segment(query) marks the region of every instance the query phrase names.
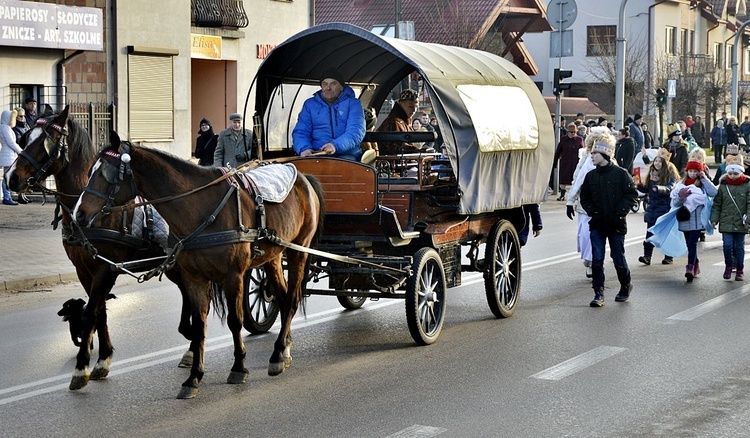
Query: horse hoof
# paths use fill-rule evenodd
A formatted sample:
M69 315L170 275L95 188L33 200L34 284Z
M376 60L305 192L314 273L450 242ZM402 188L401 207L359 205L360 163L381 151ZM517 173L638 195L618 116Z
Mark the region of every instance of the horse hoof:
M187 350L182 357L180 362L177 367L184 368L191 368L193 363L193 353L191 350Z
M83 388L88 385L89 380L89 376L87 372L86 374L82 375L74 375L71 380L69 387L69 390L73 391L78 390Z
M281 374L287 367L284 362L279 362L277 363L269 363L268 371L268 375L271 376L275 376Z
M111 361L109 358L105 360L99 360L92 371L90 377L91 380L102 380L107 377L109 373L109 369Z
M196 397L198 393L198 388L190 387L183 386L180 391L177 397L179 399L191 399Z
M245 371L246 372L239 372L231 371L227 381L228 384L242 384L246 383L247 380L249 375L249 372Z

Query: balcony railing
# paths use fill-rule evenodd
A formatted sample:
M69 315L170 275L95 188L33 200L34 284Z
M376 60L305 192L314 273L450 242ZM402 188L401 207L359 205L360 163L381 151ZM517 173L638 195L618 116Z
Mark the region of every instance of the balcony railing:
M223 27L230 28L245 28L250 24L247 15L244 10L243 2L240 0L191 0L192 14L192 25L198 27L210 27L219 28Z

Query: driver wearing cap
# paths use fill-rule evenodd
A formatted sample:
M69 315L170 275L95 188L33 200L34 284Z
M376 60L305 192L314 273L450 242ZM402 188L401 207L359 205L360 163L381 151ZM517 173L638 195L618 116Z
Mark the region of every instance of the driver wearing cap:
M292 133L294 151L301 156L307 156L317 152L323 152L328 155L351 160L359 161L362 155L360 146L365 134L365 123L363 107L356 97L352 88L344 84L343 74L334 68L329 68L322 73L320 83L321 89L310 98L305 101L297 119L297 123Z

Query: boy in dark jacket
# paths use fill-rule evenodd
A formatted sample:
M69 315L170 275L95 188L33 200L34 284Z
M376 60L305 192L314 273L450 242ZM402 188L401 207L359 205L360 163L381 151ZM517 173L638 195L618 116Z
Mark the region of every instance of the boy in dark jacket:
M589 225L592 248L592 262L594 298L590 303L590 307L602 307L604 303L604 283L605 279L603 266L606 242L609 242L611 255L621 287L614 301L621 302L628 300L632 288L630 271L625 257L624 240L627 229L626 216L635 204L637 196L637 191L631 177L627 171L615 165L611 160L615 147L615 139L608 134L594 142L591 154L595 169L586 175L580 194L581 205L591 218Z

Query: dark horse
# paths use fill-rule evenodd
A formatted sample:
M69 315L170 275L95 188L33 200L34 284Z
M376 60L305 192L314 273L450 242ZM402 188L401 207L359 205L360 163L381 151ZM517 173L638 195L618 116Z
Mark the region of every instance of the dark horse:
M287 282L283 276L282 257L285 250L272 236L308 248L317 234L324 208L321 188L316 178L298 173L290 192L283 202L258 204L248 191L237 188L234 177L222 179L222 169L199 166L164 152L122 142L114 132L111 146L101 151L87 186L79 200L74 213L77 222L86 227L95 216L114 210L136 195L135 191L154 202L159 212L169 225L171 233L186 244L174 262L181 270L192 312L192 348L194 359L190 376L183 384L178 398L191 398L195 396L204 373L204 343L207 315L210 305L209 286L212 281L221 286L226 303L227 322L234 341L234 362L227 383L245 383L249 374L244 364L246 352L241 333L243 318L242 294L244 273L250 268L263 267L281 310L281 329L269 362L268 375L278 375L291 364L291 322L300 302L306 274L308 253L292 249L286 251ZM240 237L254 232L261 234L249 241ZM193 237L206 244L190 246Z
M72 220L71 214L79 195L88 181L88 172L98 157L97 152L88 135L70 116L67 106L59 115L44 114L24 137L25 148L6 176L10 190L25 191L53 174L55 179L59 202L62 212L63 245L68 257L75 267L77 275L89 299L81 324L81 340L75 372L69 389L79 389L86 385L89 379L100 380L108 376L113 350L107 324L106 301L119 273L112 270L108 264L98 259L94 259L71 228ZM137 254L139 259L158 251L154 246L147 248L135 246L134 238L127 240L119 231L123 224L120 216L111 215L103 218L97 225L112 230L107 239L92 239L99 254L114 262L131 261ZM90 350L94 329L99 333L99 358L94 368L89 375ZM189 340L190 316L187 301L183 300L182 316L179 331ZM184 292L179 268L165 274Z

